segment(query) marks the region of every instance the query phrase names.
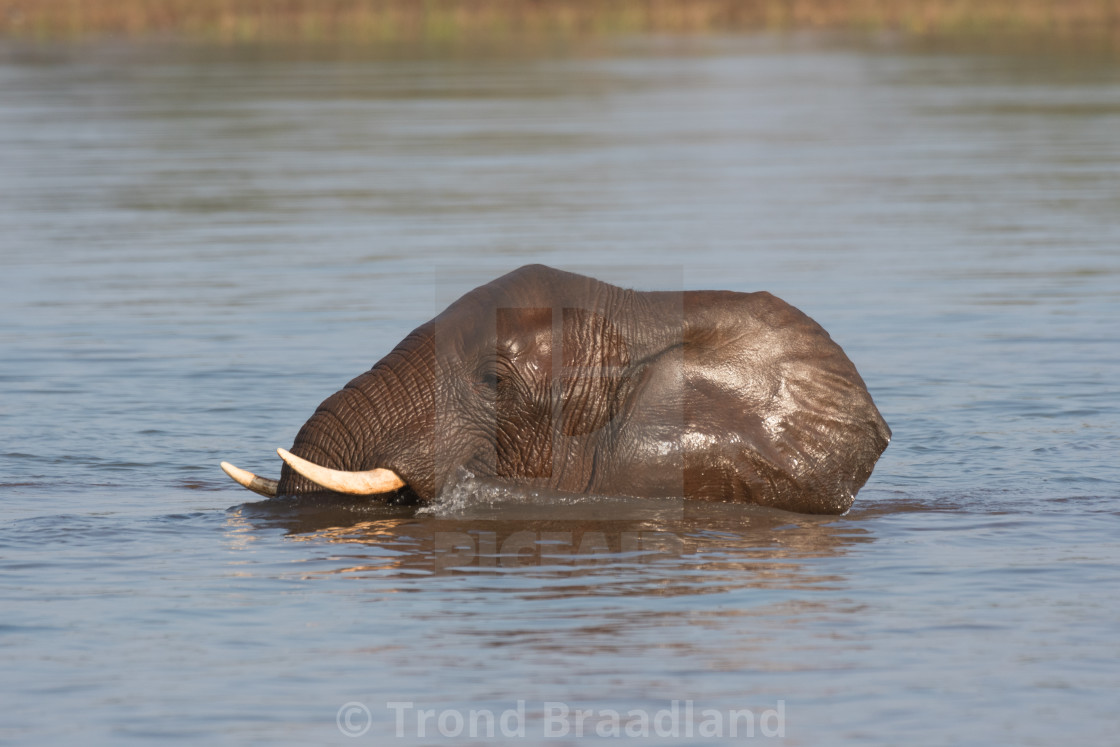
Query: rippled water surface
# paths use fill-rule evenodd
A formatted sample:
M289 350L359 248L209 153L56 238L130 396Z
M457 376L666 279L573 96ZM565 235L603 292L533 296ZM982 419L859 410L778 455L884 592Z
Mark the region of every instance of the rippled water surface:
M1114 61L871 49L786 42L658 39L546 52L427 49L380 55L315 51L123 48L3 49L0 71L0 739L23 743L429 743L468 728L471 710L507 716L508 741L573 741L579 708L594 739L618 711L622 742L691 745L719 720L727 743L733 711L751 710L757 740L797 744L1114 744L1120 683L1120 69ZM731 505L697 506L610 499L562 502L465 480L445 504L420 512L356 501L256 501L217 470L222 458L267 475L314 407L458 294L525 261L540 261L639 287L769 289L812 315L847 349L893 430L895 438L847 517L809 517Z

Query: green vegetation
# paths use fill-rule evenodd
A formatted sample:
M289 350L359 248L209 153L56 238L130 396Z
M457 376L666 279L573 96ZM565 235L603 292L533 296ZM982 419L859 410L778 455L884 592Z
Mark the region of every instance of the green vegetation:
M1120 37L1120 0L0 0L0 37L42 39L161 35L233 41L379 41L383 40L487 38L497 36L566 36L650 32L692 33L806 29L900 32L915 36L1008 35L1106 39L1112 47Z

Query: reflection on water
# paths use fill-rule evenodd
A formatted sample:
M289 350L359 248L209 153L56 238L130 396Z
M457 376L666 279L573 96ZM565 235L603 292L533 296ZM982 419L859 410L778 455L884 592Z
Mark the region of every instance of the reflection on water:
M1120 252L1120 67L1084 56L927 53L823 45L813 40L659 38L550 50L354 50L108 46L0 49L0 689L0 737L31 743L150 741L309 743L346 742L335 719L346 702L370 709L370 742L431 743L413 734L395 740L392 701L433 709L524 708L531 728L541 726L546 701L582 708L667 709L674 699L720 710L785 706L788 744L1114 742L1120 571L1120 384ZM475 283L531 259L642 287L768 289L814 316L854 359L895 436L848 516L805 517L749 507L592 498L573 501L479 484L429 509L328 498L253 503L216 468L222 458L275 477L274 447L287 445L317 404Z
M536 505L489 503L474 511L485 518L416 516L415 509L371 506L368 500L324 499L312 500L268 500L231 508L227 521L234 538L253 529L282 528L292 541L332 544L333 568L308 572L414 578L417 574L496 573L517 571L541 582L534 595L645 593L656 586L660 594L702 594L737 588L808 588L836 581L836 577L803 568L797 561L843 554L850 545L872 541L868 531L847 521L732 504L708 506L679 502L664 511L668 518L658 520L648 506L634 506L631 500L607 503L574 501L568 514L595 515L594 519L567 518L551 504ZM541 519L551 511L561 518Z

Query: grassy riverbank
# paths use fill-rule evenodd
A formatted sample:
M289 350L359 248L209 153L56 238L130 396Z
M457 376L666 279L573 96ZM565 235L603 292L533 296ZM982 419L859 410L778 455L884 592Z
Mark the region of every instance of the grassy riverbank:
M232 41L380 41L476 38L517 35L565 36L657 32L690 33L812 29L867 32L896 32L916 36L964 36L1013 35L1074 39L1082 37L1106 40L1114 47L1120 40L1120 0L0 0L0 37L28 39L77 39L104 36L171 36Z

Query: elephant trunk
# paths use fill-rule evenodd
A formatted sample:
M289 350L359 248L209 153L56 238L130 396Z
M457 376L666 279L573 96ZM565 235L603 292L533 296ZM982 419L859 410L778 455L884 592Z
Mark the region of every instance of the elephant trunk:
M317 492L330 488L322 483L324 474L315 470L331 472L353 472L367 469L367 459L376 458L381 454L371 454L369 446L381 440L379 436L380 427L365 401L361 380L370 374L364 374L322 403L298 433L290 450L277 450L284 462L277 491L283 495Z
M280 449L284 461L277 492L286 495L330 490L354 494L371 494L395 491L407 486L422 497L432 493L431 455L417 445L430 439L434 363L429 325L423 325L369 371L359 376L322 403L298 433L289 453Z

